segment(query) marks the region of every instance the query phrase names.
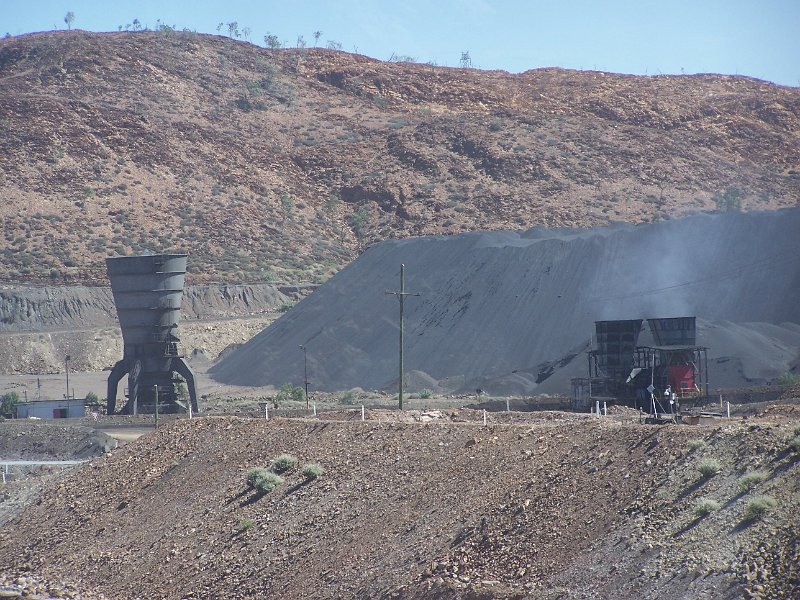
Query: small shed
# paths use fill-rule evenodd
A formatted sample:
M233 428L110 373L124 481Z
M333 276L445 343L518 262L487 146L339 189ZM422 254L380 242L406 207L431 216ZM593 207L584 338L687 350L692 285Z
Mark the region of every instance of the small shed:
M17 418L30 418L49 419L72 418L81 418L85 416L85 399L81 398L80 399L42 400L37 400L18 403L16 406L16 414Z

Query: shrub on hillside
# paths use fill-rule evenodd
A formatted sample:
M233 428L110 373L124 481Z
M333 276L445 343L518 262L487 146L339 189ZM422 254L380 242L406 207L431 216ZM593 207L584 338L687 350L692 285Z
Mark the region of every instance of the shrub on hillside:
M283 479L274 473L262 467L256 467L248 471L247 480L248 486L252 488L258 493L263 495L270 492L283 483Z
M348 391L342 396L341 400L342 404L351 405L356 404L358 399L356 393L353 391Z
M270 472L266 469L261 467L256 467L250 469L247 473L246 480L248 487L255 488L255 482L262 476Z
M688 444L687 444L689 449L692 450L696 450L705 446L706 445L706 441L702 439L691 439L693 440L689 440Z
M305 392L303 388L299 386L295 386L290 383L286 383L280 388L275 397L276 404L284 404L288 402L305 402Z
M284 482L283 478L272 472L269 472L265 475L257 479L255 486L256 491L260 494L266 494L272 491Z
M237 528L237 531L241 532L246 530L250 528L254 525L254 521L248 518L244 518L239 521Z
M305 464L302 470L303 476L308 480L314 480L324 474L325 470L321 465L315 463Z
M712 512L719 510L721 504L711 499L706 498L702 498L697 501L695 509L695 514L697 518L701 518L706 516Z
M789 447L791 451L795 452L800 453L800 435L798 435L792 439L789 443Z
M757 496L747 503L743 517L745 521L752 521L759 520L765 516L769 511L777 505L776 500L770 496Z
M787 386L795 385L800 383L800 374L790 372L786 372L779 377L777 381L778 385Z
M292 455L288 454L282 454L274 459L272 463L271 468L274 473L282 473L287 471L294 467L297 463L298 459Z
M764 481L769 475L768 471L758 470L751 471L742 476L739 480L739 488L742 493L746 493L752 489L758 484Z
M712 477L719 473L721 469L721 465L717 460L713 459L705 459L698 464L697 468L703 478L707 479Z

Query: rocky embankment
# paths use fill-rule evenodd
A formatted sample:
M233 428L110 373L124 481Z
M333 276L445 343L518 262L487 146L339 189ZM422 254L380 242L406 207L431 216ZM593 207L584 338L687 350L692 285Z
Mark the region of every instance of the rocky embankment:
M117 447L117 441L103 433L89 427L23 420L12 420L0 423L0 459L29 460L66 460L85 459L98 456Z
M48 331L66 329L94 328L117 325L116 311L111 289L107 287L57 286L47 287L2 285L0 289L0 332ZM209 320L260 315L277 309L284 304L295 302L309 293L316 286L306 285L274 285L270 284L236 285L215 284L187 286L184 292L181 317L185 320Z
M34 374L62 372L65 355L70 355L72 370L92 371L108 368L122 356L122 340L111 290L105 287L65 286L61 287L7 286L0 286L0 374ZM182 310L182 322L179 332L184 350L189 355L198 354L212 360L228 346L245 342L278 316L283 307L289 306L311 292L315 285L229 285L228 284L187 286L184 292Z
M364 423L353 410L355 422L314 420L262 420L211 418L178 421L94 461L54 483L51 490L0 533L0 573L71 586L85 597L137 598L142 596L251 598L278 595L284 598L598 598L638 599L727 597L798 598L800 535L798 530L800 455L790 447L798 423L778 414L714 427L662 427L561 413L513 414L513 423L488 425L440 416L423 423L388 422L376 411ZM274 491L261 496L246 486L246 472L288 452L300 459ZM314 481L302 476L303 463L320 463L326 472ZM763 515L748 517L749 505L764 495L771 498ZM704 514L696 508L705 500L717 503ZM704 462L714 467L705 477L700 473Z

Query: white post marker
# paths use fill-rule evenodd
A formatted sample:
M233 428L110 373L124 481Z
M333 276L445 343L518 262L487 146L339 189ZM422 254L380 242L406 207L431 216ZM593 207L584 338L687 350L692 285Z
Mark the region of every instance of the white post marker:
M269 420L269 414L268 403L265 403L264 407L265 409L265 420Z
M726 406L727 418L730 418L730 402L728 401L726 401Z
M486 426L487 424L487 412L484 408L483 413L483 425Z
M510 402L508 396L506 399L506 412L510 412Z
M363 404L361 406L361 420L364 421L365 421L365 408Z
M189 419L191 420L193 416L192 404L191 401L189 401L188 406L188 411Z
M595 414L598 416L600 416L600 404L599 400L596 400L595 403Z
M316 418L317 415L317 412L316 403L314 403L313 406L313 414Z
M605 400L603 403L603 416L607 416L607 404Z

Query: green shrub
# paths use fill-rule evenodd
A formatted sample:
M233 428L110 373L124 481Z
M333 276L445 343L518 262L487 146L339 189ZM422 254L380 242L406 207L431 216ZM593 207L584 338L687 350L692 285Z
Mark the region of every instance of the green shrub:
M742 476L739 480L739 490L744 493L749 491L759 483L763 482L769 475L768 471L759 470L751 471Z
M792 439L789 443L789 447L791 451L800 453L800 435L798 435Z
M287 471L294 467L297 463L298 459L292 455L288 454L282 454L274 459L272 463L271 468L274 473L282 473Z
M249 529L254 525L254 521L248 518L244 518L239 521L237 528L237 531L241 532L245 531Z
M283 478L272 472L268 472L267 474L256 481L255 488L259 494L265 494L272 491L284 482Z
M250 469L247 473L246 480L248 487L255 488L257 481L264 476L269 473L268 469L261 467L256 467Z
M429 389L423 389L418 393L418 397L421 399L428 399L432 397L433 396L433 392Z
M305 464L302 470L302 473L305 478L309 480L315 480L326 472L321 465L315 463Z
M353 391L348 391L342 396L341 400L342 404L351 405L356 404L358 399L357 394Z
M703 478L710 478L714 476L721 471L721 465L717 460L713 459L706 459L697 464L697 468Z
M695 508L695 515L698 519L706 516L711 513L717 511L720 507L719 503L711 499L706 498L702 498L697 501Z
M796 373L788 372L780 376L777 381L778 384L784 386L789 386L794 385L800 383L800 374Z
M19 403L20 399L18 393L14 391L7 393L0 397L0 413L4 413L6 414L13 413L15 406Z
M274 473L262 467L256 467L247 472L247 482L249 486L262 495L270 492L283 483L283 479Z
M691 439L693 440L689 440L688 444L687 444L689 449L692 450L696 450L705 446L706 446L706 441L702 439Z
M714 193L714 201L719 211L724 212L741 211L741 199L745 196L745 192L737 186L729 186L725 191L719 190Z
M288 402L305 402L305 392L303 387L295 386L290 383L286 383L280 388L275 397L275 402L278 404L282 404Z
M763 518L769 510L775 507L777 503L775 499L770 496L757 496L747 503L743 516L745 521L754 521Z

